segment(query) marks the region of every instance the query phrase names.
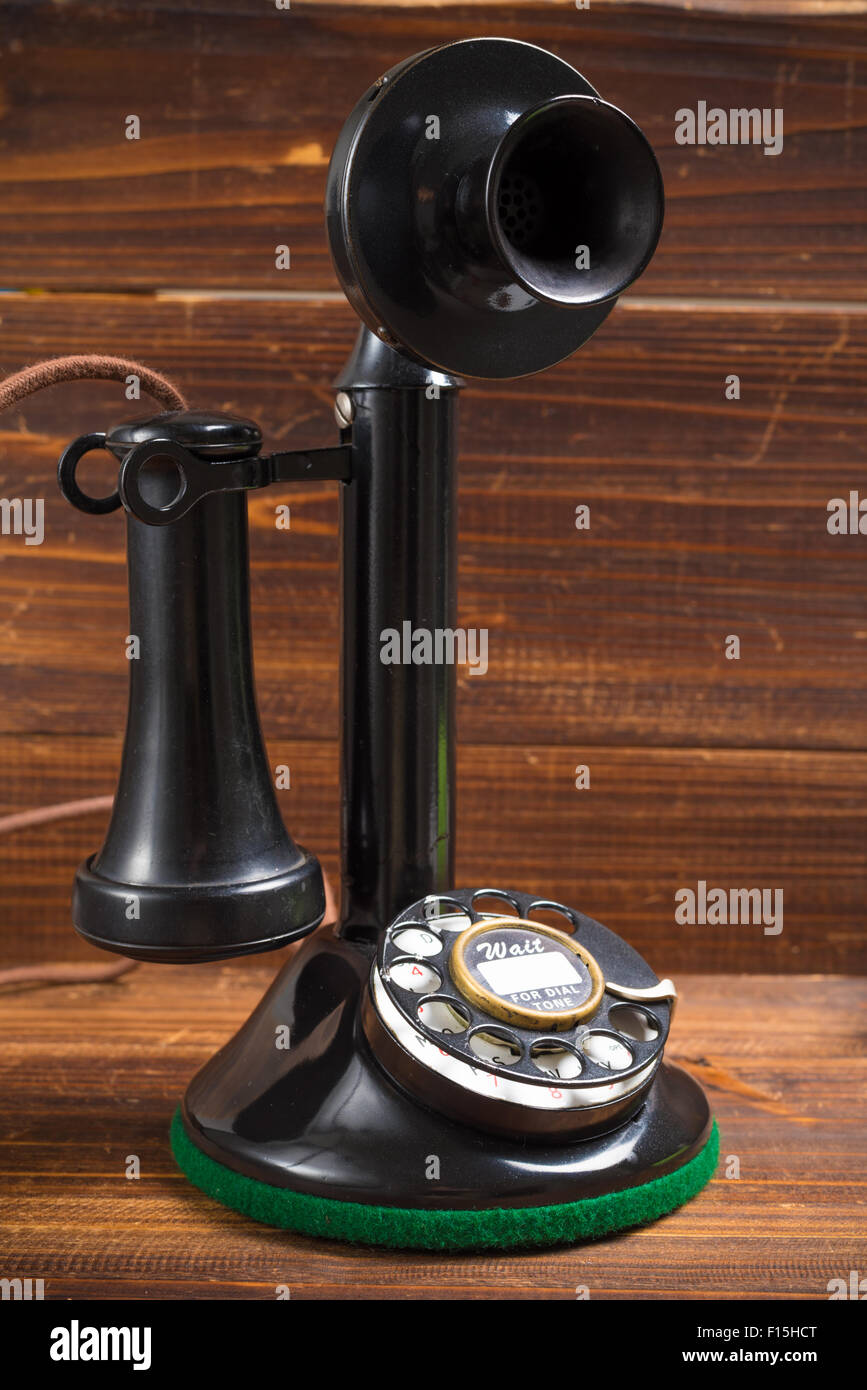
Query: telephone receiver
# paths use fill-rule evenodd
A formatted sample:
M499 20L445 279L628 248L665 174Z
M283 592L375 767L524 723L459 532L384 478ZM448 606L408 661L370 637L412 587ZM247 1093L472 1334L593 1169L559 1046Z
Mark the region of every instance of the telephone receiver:
M427 50L393 67L361 96L337 140L327 179L326 220L334 266L363 326L336 388L337 441L327 448L266 454L255 422L201 410L168 412L77 439L59 461L59 485L71 504L97 515L123 507L127 514L131 633L138 637L118 793L104 844L76 873L72 919L91 943L144 960L198 962L269 950L308 936L239 1033L194 1078L172 1128L173 1153L192 1181L225 1203L278 1226L371 1243L447 1247L572 1239L659 1215L699 1189L715 1164L715 1132L705 1096L693 1078L662 1059L677 992L617 935L569 905L498 885L459 889L454 884L455 659L382 661L384 633L406 642L419 632L443 647L457 629L456 442L458 396L465 377L503 379L541 371L571 354L592 334L651 259L662 227L663 191L658 164L641 130L564 61L528 43L481 37ZM337 929L321 928L325 900L319 864L284 828L259 726L252 673L246 498L250 490L307 479L340 483L341 619L341 914ZM96 447L118 459L118 487L108 498L87 498L75 480L80 458Z

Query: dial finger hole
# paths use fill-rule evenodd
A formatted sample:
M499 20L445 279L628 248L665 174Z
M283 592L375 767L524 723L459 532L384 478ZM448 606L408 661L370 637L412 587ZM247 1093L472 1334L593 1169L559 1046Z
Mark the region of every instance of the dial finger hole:
M439 989L442 983L440 974L423 960L404 960L393 963L388 972L388 979L402 988L418 994L427 994Z
M621 1070L631 1065L632 1053L626 1044L607 1034L590 1032L582 1041L583 1051L588 1058L603 1067L613 1070Z
M419 1020L428 1028L440 1034L455 1034L465 1032L470 1022L470 1014L447 999L430 999L420 1005L417 1012Z
M431 957L440 953L443 947L443 941L432 932L419 927L408 927L397 932L392 939L395 946L401 951L416 957Z
M660 1034L660 1025L657 1019L646 1011L631 1005L616 1005L611 1008L608 1016L612 1027L629 1038L646 1042L655 1040Z
M441 931L461 931L471 925L471 914L461 904L449 899L431 895L423 900L420 913L414 911L413 916L419 916L421 920L416 924L425 926L429 924L432 930Z
M576 927L574 917L570 910L563 905L547 901L539 901L531 906L527 914L528 920L540 923L567 934L574 934Z
M473 895L472 904L475 911L484 916L510 916L519 917L520 913L517 905L508 894L497 890L480 890Z
M521 1048L518 1040L504 1031L489 1029L473 1033L469 1041L470 1048L480 1059L497 1065L510 1066L514 1065L521 1059Z
M542 1073L564 1080L574 1078L581 1074L582 1066L580 1057L573 1051L559 1042L551 1040L545 1040L533 1044L530 1050L531 1061Z

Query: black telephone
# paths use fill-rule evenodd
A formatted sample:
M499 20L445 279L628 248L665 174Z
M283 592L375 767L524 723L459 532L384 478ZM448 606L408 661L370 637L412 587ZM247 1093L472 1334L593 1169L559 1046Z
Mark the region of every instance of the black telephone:
M651 257L661 229L664 193L656 160L640 129L565 62L530 44L487 38L449 43L399 63L363 94L337 141L328 176L326 214L334 265L364 326L337 385L338 442L326 449L266 454L255 422L202 411L172 411L78 439L62 456L58 475L66 499L86 512L128 512L131 630L141 638L141 659L133 662L126 744L114 812L103 848L78 870L73 907L75 927L94 944L150 961L203 961L268 950L308 936L243 1028L193 1080L173 1127L174 1154L195 1184L259 1219L318 1234L389 1244L456 1248L573 1239L649 1219L686 1200L708 1180L716 1160L716 1135L702 1089L662 1056L677 996L623 940L576 909L524 891L454 888L454 661L382 661L384 632L453 639L456 626L456 413L463 376L510 378L541 370L573 352L592 334ZM325 911L320 866L284 830L254 706L245 500L248 490L305 478L340 482L343 598L341 700L342 911L339 928L315 931ZM108 449L120 463L116 493L89 499L75 481L79 459L91 448Z

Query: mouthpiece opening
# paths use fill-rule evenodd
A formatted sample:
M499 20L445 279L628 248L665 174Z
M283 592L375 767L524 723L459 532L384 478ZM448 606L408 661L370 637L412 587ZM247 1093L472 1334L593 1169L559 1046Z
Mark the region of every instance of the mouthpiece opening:
M561 96L534 108L517 118L500 142L490 168L486 193L487 224L496 252L519 285L538 298L557 305L593 305L616 297L641 274L652 256L661 231L664 204L662 179L654 154L639 128L619 109L591 96Z

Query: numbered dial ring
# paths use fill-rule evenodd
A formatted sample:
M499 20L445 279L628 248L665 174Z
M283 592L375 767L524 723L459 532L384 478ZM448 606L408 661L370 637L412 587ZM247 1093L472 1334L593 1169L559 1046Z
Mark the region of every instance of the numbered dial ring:
M379 1061L395 1081L425 1103L474 1126L506 1134L567 1139L605 1131L624 1121L641 1103L661 1058L675 995L670 981L659 981L637 952L601 924L566 906L514 891L458 890L414 903L396 918L381 939L362 1013L365 1035ZM549 919L563 922L563 930L549 924Z

